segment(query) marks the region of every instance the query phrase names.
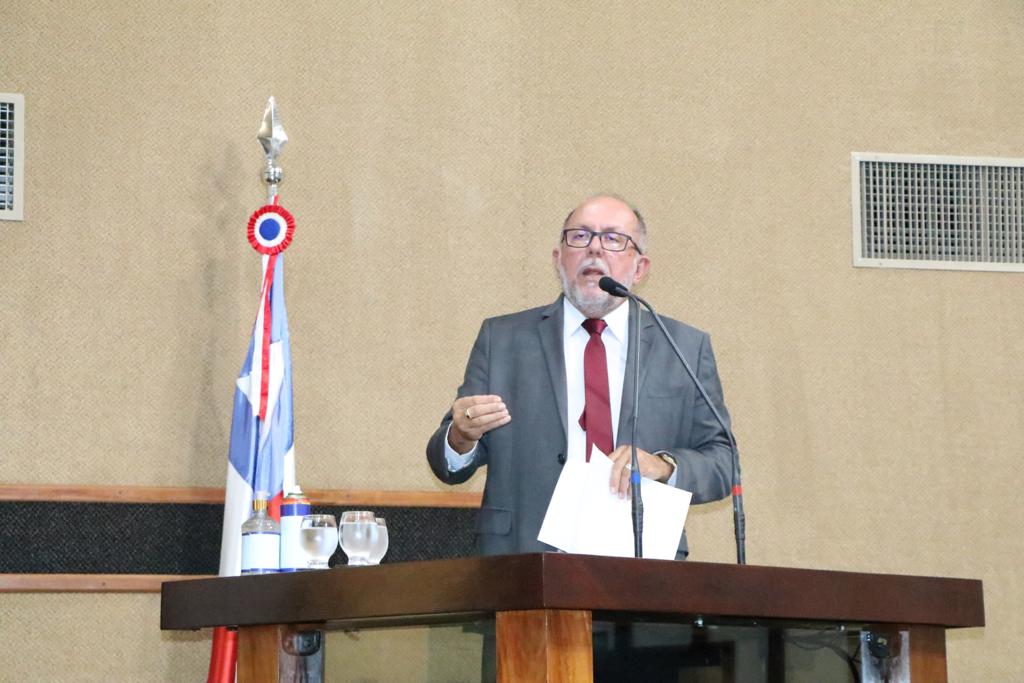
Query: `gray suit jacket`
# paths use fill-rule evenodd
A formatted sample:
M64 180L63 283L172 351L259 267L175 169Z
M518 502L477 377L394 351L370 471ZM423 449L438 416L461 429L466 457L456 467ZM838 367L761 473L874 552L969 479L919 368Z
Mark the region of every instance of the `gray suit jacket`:
M481 466L487 465L487 477L477 525L477 544L483 554L505 554L552 550L536 539L566 454L567 384L563 349L563 306L561 296L554 304L485 320L472 350L458 396L496 394L503 398L513 420L481 437L472 464L454 473L448 470L444 445L451 418L450 409L427 444L427 459L435 475L446 484L464 483ZM693 492L694 504L721 499L730 493L731 461L728 440L648 313L643 314L640 333L641 365L639 422L637 428L637 446L650 452L671 451L678 463L677 487ZM708 334L672 319L663 321L725 420L729 420ZM616 445L630 443L633 411L633 360L636 349L629 345ZM630 302L630 340L637 320L637 308ZM688 549L684 532L677 557L685 557Z

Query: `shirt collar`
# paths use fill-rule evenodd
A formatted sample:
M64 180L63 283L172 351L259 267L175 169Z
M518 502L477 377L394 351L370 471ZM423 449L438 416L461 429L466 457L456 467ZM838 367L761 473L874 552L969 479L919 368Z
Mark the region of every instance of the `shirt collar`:
M625 301L603 317L608 326L607 330L621 343L627 339L629 319L629 304ZM582 329L582 322L587 319L567 298L563 296L563 338L566 339ZM584 329L583 334L587 334Z

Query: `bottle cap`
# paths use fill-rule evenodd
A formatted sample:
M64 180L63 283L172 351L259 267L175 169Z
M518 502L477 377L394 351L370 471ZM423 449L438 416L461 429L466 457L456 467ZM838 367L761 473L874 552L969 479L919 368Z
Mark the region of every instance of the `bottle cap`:
M252 504L253 511L259 511L266 510L268 506L268 500L269 496L267 492L263 491L255 491Z

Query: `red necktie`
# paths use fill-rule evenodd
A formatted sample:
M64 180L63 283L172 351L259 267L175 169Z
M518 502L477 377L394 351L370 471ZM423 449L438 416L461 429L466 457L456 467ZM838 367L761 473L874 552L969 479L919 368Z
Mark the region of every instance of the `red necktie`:
M587 319L581 325L591 336L585 348L584 355L585 406L579 422L586 434L586 462L590 460L592 445L596 445L604 454L610 454L613 449L613 442L607 365L605 348L601 340L601 334L607 326L606 321L599 319Z

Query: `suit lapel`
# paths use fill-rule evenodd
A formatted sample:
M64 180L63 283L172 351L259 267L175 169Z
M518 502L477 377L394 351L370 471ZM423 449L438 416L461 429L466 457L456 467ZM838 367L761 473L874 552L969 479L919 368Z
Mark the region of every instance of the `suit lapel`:
M563 337L563 308L562 297L558 297L557 301L543 311L538 326L538 333L542 350L547 364L553 392L556 401L560 423L563 431L563 435L567 435L566 415L567 411L567 395Z
M634 329L639 315L641 320L641 327L639 336L640 358L640 388L644 386L646 375L650 366L649 357L653 335L656 332L654 322L649 314L641 314L640 307L631 299L628 303L630 307L628 347L622 394L616 443L617 446L630 443L632 429L632 422L634 410L634 371L635 355L637 351L632 342Z

